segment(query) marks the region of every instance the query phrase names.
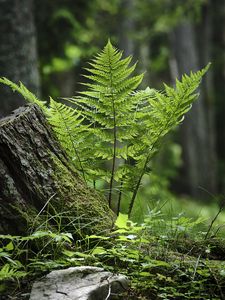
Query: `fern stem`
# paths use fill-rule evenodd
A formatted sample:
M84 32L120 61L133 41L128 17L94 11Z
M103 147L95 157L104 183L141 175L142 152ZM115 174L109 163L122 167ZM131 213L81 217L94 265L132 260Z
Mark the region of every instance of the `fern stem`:
M110 55L108 55L109 59L110 71L110 88L112 92L112 101L113 119L113 155L112 166L110 182L109 189L109 196L108 200L109 204L109 207L111 207L112 201L112 193L114 177L116 162L116 151L117 141L116 116L115 103L113 89L112 69L111 64Z
M128 214L128 218L130 218L132 210L133 210L134 203L140 186L141 182L142 179L144 174L145 174L146 168L149 161L150 155L147 156L149 157L147 157L143 168L136 185L133 192L131 200L129 205Z
M111 207L112 197L112 192L114 176L115 171L116 159L116 146L117 142L116 127L116 116L114 106L114 100L113 103L113 120L114 124L113 133L113 155L112 166L110 182L109 191L109 207Z
M117 215L119 215L121 202L122 196L123 181L123 180L122 178L120 185L119 195L118 199L117 208Z
M145 163L141 173L134 190L130 203L128 211L128 217L130 218L132 210L133 210L134 203L140 186L142 178L144 175L145 174L147 165L151 158L151 150L147 157L145 161ZM162 132L163 132L164 128L166 128L168 123L168 119L166 123L166 124L161 130L151 148L152 151L155 147L158 139L160 137Z
M151 150L147 157L143 168L141 173L134 190L129 206L128 213L128 217L130 218L132 210L133 210L134 203L140 186L142 178L144 175L145 174L147 165L151 158ZM162 128L151 148L152 151L154 149L159 138L165 129L166 128L167 128L170 118L168 118L166 122ZM176 110L178 110L180 103L179 103L177 107L173 110L173 114Z

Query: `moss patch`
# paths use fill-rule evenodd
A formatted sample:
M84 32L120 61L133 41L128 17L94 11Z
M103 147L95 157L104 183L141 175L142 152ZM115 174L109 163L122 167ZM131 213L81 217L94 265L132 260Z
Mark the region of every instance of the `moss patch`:
M115 215L109 207L105 198L96 191L89 188L80 176L79 176L74 168L65 164L55 156L51 155L54 163L54 173L52 174L52 178L55 183L55 194L49 204L49 211L53 212L56 217L61 218L62 226L65 226L66 231L74 232L94 233L92 232L108 231L112 226L115 219Z

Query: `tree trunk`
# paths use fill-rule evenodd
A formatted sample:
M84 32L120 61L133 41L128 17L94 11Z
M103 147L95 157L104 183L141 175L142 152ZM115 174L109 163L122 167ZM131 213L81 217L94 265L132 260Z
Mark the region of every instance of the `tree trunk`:
M150 42L148 38L146 37L140 41L139 42L139 53L140 61L138 65L138 66L140 73L145 73L145 75L141 84L141 88L145 89L147 87L150 85Z
M122 51L123 49L124 56L133 55L134 55L135 51L135 46L134 39L133 35L135 30L134 13L134 0L125 0L121 2L120 12L118 15L118 19L119 29L118 27L119 35L119 47Z
M101 198L95 191L88 188L74 169L69 164L66 156L56 139L41 110L37 106L33 105L19 108L11 115L0 120L0 233L22 234L27 233L28 228L34 228L43 224L49 219L50 226L60 226L60 229L69 232L77 232L88 231L104 230L110 227L114 216L112 212L108 207L106 200Z
M208 119L207 115L208 111L205 108L205 100L202 93L197 101L193 106L191 111L187 115L181 127L180 134L181 132L181 140L183 152L183 178L184 190L194 197L206 199L209 194L203 190L213 193L216 191L215 182L215 167L213 158L214 156L212 142L209 138L208 131L209 128L207 123ZM194 26L188 21L186 21L176 27L172 35L172 43L177 64L179 76L185 73L190 73L191 70L195 71L200 68L198 52L196 47Z
M38 95L39 93L39 76L37 66L36 36L32 8L33 0L0 0L0 34L1 38L0 49L0 77L6 77L15 82L22 81L28 89ZM0 93L0 117L6 115L16 108L23 104L25 102L18 95L14 95L9 89L1 86Z
M213 194L218 194L218 178L217 174L218 168L217 162L216 143L215 111L215 94L213 82L213 65L204 79L202 83L201 91L204 102L205 116L207 129L207 133L206 137L208 146L207 145L207 150L208 158L207 156L209 170L208 175L208 183L209 185L207 189ZM199 57L200 65L203 66L207 65L209 62L213 61L212 26L212 19L213 3L207 1L202 7L202 19L197 28L197 37L199 53Z
M213 77L214 90L216 102L216 127L218 139L217 140L217 149L219 164L219 189L221 194L224 195L225 193L225 130L225 124L224 120L225 112L225 103L224 99L225 91L225 2L220 0L211 0L212 11L213 37L213 51L214 57L212 67L214 72Z

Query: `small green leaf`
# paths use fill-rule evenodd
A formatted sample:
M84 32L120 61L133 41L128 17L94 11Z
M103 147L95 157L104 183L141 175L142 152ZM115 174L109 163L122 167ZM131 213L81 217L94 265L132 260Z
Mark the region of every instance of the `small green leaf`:
M104 254L107 253L107 252L104 247L97 247L92 251L92 255L100 254Z
M81 252L74 252L74 253L77 257L86 258L90 258L93 257L89 254L86 254Z
M67 250L64 250L63 253L65 255L68 257L72 257L76 255L76 252Z
M128 215L126 214L119 213L119 216L118 216L116 221L115 224L118 228L128 228L127 223L128 219Z
M91 235L86 237L89 239L95 239L106 240L110 238L105 236L102 236L98 235L100 236L96 235Z
M11 240L5 247L5 249L9 250L7 251L12 251L14 248L14 246Z
M143 277L148 277L152 275L148 272L143 272L145 271L139 273L139 275Z

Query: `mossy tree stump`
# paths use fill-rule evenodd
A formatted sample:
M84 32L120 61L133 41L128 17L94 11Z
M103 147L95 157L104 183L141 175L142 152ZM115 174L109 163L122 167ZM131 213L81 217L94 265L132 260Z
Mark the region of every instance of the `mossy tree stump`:
M79 232L86 228L86 232L109 229L112 224L114 218L114 214L108 207L106 200L95 191L89 188L69 162L57 139L39 107L35 105L29 105L16 110L9 116L0 120L0 233L25 234L29 232L29 228L32 228L46 224L63 228L66 231L75 231Z

